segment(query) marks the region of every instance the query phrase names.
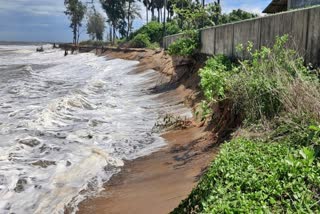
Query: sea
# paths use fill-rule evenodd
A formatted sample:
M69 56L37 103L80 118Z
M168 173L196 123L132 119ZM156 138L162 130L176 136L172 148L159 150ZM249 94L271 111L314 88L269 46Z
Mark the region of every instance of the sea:
M120 171L125 160L131 160L151 153L166 145L165 141L152 129L159 118L163 115L184 107L182 106L172 106L157 98L158 94L150 93L149 89L155 85L154 80L158 74L152 70L137 74L132 73L138 62L97 56L92 53L84 53L64 56L64 51L52 48L50 44L42 44L45 52L35 52L40 44L20 43L0 43L0 213L34 214L76 213L78 204L86 198L98 195L103 189L103 184L109 180L111 176ZM182 114L190 116L190 110L185 110Z

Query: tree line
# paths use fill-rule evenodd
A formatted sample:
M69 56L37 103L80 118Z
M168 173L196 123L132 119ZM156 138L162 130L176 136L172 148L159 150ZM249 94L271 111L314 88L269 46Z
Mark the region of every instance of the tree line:
M83 19L87 17L87 32L92 40L103 40L106 25L109 26L108 38L114 43L117 38L129 38L133 31L133 20L142 18L140 5L143 4L145 8L145 17L147 22L157 22L163 25L162 37L166 35L166 24L169 22L178 26L181 31L185 30L201 28L245 19L254 17L257 15L240 10L233 11L229 14L222 14L221 9L221 4L220 0L213 0L209 3L205 3L205 0L115 0L93 0L85 3L80 0L65 0L64 3L66 7L65 13L69 18L73 36L73 43L78 45ZM107 19L95 9L95 3L99 3L106 15Z

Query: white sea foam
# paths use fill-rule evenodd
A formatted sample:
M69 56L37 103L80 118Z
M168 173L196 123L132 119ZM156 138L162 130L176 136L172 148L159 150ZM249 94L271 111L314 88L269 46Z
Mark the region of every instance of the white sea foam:
M138 62L119 60L107 60L103 57L98 57L90 53L86 54L71 55L64 57L62 51L46 49L42 54L34 52L35 46L0 46L0 52L9 49L14 50L0 58L0 190L0 213L63 213L66 206L75 212L77 203L90 194L96 194L102 187L103 182L107 181L123 164L122 160L130 160L152 152L165 144L162 138L150 132L160 112L169 108L161 108L161 103L152 96L145 93L142 86L150 78L148 74L127 75Z

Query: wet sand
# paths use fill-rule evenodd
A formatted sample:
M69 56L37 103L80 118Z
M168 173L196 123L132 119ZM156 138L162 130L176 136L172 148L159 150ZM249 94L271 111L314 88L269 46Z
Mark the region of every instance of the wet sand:
M215 138L211 132L204 131L204 128L193 122L191 126L187 129L170 131L162 136L167 142L167 146L159 151L147 156L131 161L126 162L120 173L113 176L110 181L105 184L105 190L101 192L99 196L95 198L88 199L80 203L78 214L163 214L168 213L174 209L182 200L186 198L196 184L198 180L218 152L218 147L214 146ZM188 67L188 62L184 59L177 59L173 60L162 52L147 50L142 50L138 52L132 51L111 51L104 53L109 57L141 61L134 73L138 73L150 69L156 70L171 79L179 76L176 72L182 71ZM163 100L173 105L186 101L186 97L192 95L193 91L180 84L180 87L173 89L161 94L158 98ZM190 78L190 86L196 87L197 83L194 78ZM159 78L150 81L159 82Z
M208 148L212 139L209 133L204 132L202 128L196 127L192 127L187 129L168 132L162 136L167 140L168 144L165 148L148 156L140 158L130 162L127 162L121 172L113 177L105 186L105 191L102 192L100 197L87 200L81 203L79 207L79 214L86 214L90 213L101 214L131 214L135 213L144 214L161 214L168 213L174 209L182 200L186 198L196 184L199 178L211 161L218 150L217 148Z

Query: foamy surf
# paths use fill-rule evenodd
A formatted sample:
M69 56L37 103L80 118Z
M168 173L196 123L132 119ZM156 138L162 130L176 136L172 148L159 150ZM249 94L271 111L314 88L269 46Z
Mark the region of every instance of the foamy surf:
M67 210L72 213L76 211L78 203L90 195L95 195L100 191L103 185L114 173L118 172L123 164L123 160L130 160L150 153L165 145L165 141L156 134L152 133L152 128L159 116L159 112L164 110L159 102L151 95L147 94L145 88L152 72L136 75L128 75L138 62L121 60L107 60L103 57L98 57L91 53L63 56L63 51L45 48L45 52L39 54L34 51L37 46L0 46L0 52L7 52L0 57L0 191L0 213L63 213Z

